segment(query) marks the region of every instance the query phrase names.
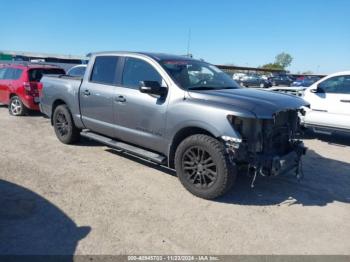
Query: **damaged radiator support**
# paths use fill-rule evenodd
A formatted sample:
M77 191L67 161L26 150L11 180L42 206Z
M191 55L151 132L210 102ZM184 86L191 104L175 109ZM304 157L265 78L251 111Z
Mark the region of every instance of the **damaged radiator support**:
M283 174L294 170L297 178L301 179L303 175L301 156L307 153L302 141L298 139L298 136L300 127L299 123L298 110L289 110L275 114L274 119L259 119L232 117L230 120L234 128L241 134L242 138L241 143L232 145L232 143L226 142L226 147L231 157L232 161L240 165L248 165L248 175L253 171L253 177L251 185L253 188L257 175L268 176L274 176Z

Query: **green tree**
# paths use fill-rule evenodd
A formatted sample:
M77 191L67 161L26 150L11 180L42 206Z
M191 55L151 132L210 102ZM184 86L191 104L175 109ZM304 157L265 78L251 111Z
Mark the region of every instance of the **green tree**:
M262 66L261 67L261 68L269 70L281 70L281 71L285 69L279 64L275 63L269 63L267 64L266 64Z
M292 62L293 58L290 54L283 52L279 54L275 57L275 64L277 64L281 65L283 69L284 69L290 66Z

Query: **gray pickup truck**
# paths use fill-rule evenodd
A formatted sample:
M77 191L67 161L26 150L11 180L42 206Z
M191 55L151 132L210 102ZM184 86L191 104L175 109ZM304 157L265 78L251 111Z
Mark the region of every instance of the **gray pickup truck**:
M92 53L83 78L67 76L44 76L42 80L41 111L49 117L59 140L67 145L77 142L81 136L98 141L106 145L175 169L180 180L184 187L196 196L208 199L213 199L226 193L233 184L239 167L245 167L254 182L257 175L273 176L294 170L299 175L301 157L306 152L302 142L298 139L299 125L299 115L307 104L304 100L293 96L262 90L242 88L226 74L211 64L186 57L162 54L121 52Z

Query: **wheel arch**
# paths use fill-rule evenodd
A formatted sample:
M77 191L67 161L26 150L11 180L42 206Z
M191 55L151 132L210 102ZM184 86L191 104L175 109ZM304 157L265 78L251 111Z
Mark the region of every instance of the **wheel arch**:
M194 126L188 126L190 127L185 127L176 132L171 141L171 144L169 148L168 159L168 165L171 169L175 167L175 162L174 164L176 150L180 143L185 139L190 136L200 134L206 135L210 136L214 138L217 138L212 131L210 131L207 129L202 127Z
M67 105L67 104L64 100L59 98L60 99L57 99L53 102L51 110L51 125L53 125L53 117L55 109L60 105Z

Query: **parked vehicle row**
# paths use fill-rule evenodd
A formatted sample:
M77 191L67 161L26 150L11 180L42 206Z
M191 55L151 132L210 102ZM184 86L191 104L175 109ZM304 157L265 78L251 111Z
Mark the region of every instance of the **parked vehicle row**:
M280 74L267 75L255 74L236 73L231 77L242 86L245 87L258 87L262 88L275 87L307 87L311 85L321 78L317 76L305 76L297 77L292 75Z
M233 75L233 79L238 82L241 86L246 87L253 87L268 88L274 86L289 86L291 85L293 81L289 76L285 75L278 75L272 76L253 74L244 74L242 73L238 74L238 73Z
M239 84L244 87L254 87L267 88L272 86L271 82L268 80L261 77L257 75L246 75L239 80Z
M275 76L271 77L268 79L271 83L272 86L279 86L281 85L285 86L289 86L291 85L293 81L289 76L285 75L278 75L280 76Z
M313 77L302 77L295 80L291 85L291 86L296 87L308 87L310 86L319 80L320 80L320 77L315 76Z

